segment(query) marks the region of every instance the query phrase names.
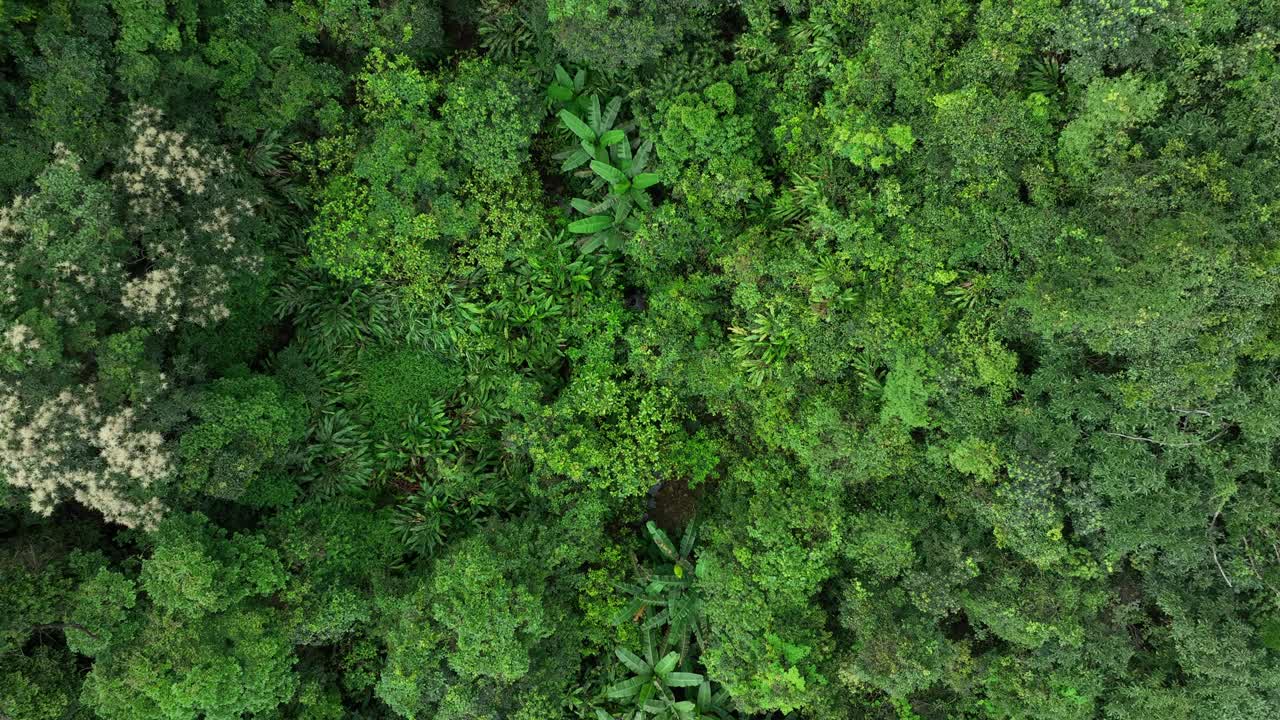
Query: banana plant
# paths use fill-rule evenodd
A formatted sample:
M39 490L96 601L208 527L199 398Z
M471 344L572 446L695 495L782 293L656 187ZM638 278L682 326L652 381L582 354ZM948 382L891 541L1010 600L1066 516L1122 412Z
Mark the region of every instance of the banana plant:
M745 371L753 385L759 386L768 378L778 375L787 362L793 348L792 332L778 316L775 310L771 308L765 313L755 313L748 329L735 326L729 327L731 352Z
M615 654L619 660L634 675L607 688L604 694L610 699L627 703L632 707L633 717L650 717L659 720L693 720L697 711L696 702L677 699L672 688L699 687L704 681L703 676L696 673L677 671L681 655L674 650L667 652L659 658L655 649L652 633L645 632L644 637L644 657L640 656L625 648L615 648Z
M713 718L717 720L727 720L732 716L729 706L729 693L723 687L713 693L710 681L704 680L700 685L696 695L695 706L696 713L694 717L709 720Z
M624 139L609 156L609 161L590 159L589 168L596 177L592 189L602 189L606 184L610 189L603 198L594 202L581 198L574 198L569 202L574 209L586 216L570 224L568 228L570 232L589 236L583 246L583 252L590 252L602 245L611 251L620 250L625 235L637 231L640 222L634 213L636 206L646 211L653 207L647 191L660 180L656 173L645 172L652 146L651 141L643 141L633 155L630 141Z
M581 68L571 77L562 65L557 64L554 71L554 79L547 89L548 100L552 103L560 103L565 109L582 113L586 111L585 105L586 99L584 93L587 77L587 71Z
M691 641L695 641L700 649L703 645L705 619L703 615L704 599L697 585L698 570L691 557L696 535L696 526L690 526L685 532L678 548L664 532L651 521L645 526L662 556L672 564L660 566L656 572L640 569L640 585L620 584L618 588L632 596L632 600L615 617L615 622L619 624L629 621L643 621L642 630L648 633L666 625L665 643L678 647L680 658L689 658Z
M639 223L632 211L637 207L647 210L653 206L647 190L659 181L659 176L646 170L652 150L652 141L636 142L627 137L630 126L615 127L622 101L615 96L602 110L598 96L592 95L588 100L585 120L566 107L558 113L562 123L578 140L578 144L554 155L562 161L562 170L591 180L589 189L596 193L609 188L603 198L594 201L583 198L572 198L570 205L585 216L571 223L567 229L572 233L587 236L582 243L583 252L591 252L602 246L611 251L619 250L626 235L638 229Z
M577 145L571 146L552 156L563 161L560 169L565 172L573 171L593 160L610 161L610 148L626 141L629 127L614 127L622 104L621 97L613 97L602 111L599 97L593 93L586 101L585 119L566 107L557 113L563 125L578 139Z
M623 715L623 720L665 720L669 718L676 720L731 720L735 717L730 707L728 691L723 687L713 692L711 683L704 679L700 684L693 701L673 701L669 703L661 703L660 709L657 704L648 706L655 712L649 712L643 707L632 709ZM619 720L614 715L604 710L595 708L596 720Z

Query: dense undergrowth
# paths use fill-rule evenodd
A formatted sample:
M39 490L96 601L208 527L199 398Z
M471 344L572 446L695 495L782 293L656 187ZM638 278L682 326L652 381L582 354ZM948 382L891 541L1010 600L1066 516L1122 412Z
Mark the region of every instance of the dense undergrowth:
M1273 0L292 0L0 0L0 717L21 720L439 719L586 720L798 719L1273 720L1280 712L1280 5Z

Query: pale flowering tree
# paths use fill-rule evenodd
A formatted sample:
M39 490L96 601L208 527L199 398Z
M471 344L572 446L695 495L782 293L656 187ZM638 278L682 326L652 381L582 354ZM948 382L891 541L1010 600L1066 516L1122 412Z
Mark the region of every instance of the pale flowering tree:
M133 112L129 125L133 139L122 157L122 168L115 177L125 196L127 222L151 267L146 273L125 283L121 303L136 319L153 322L170 330L185 322L210 327L230 316L225 300L230 292L229 273L254 274L261 269L262 256L236 237L237 220L253 214L252 205L243 197L233 198L223 191L232 166L227 153L203 148L179 132L162 129L162 116L157 109L143 106Z
M148 494L153 485L170 478L173 466L160 432L139 429L131 407L107 415L92 395L76 395L67 389L31 408L23 406L18 389L12 386L0 386L6 396L0 403L0 469L9 484L28 491L32 510L49 515L60 500L70 497L101 512L107 519L132 527L153 528L162 514L161 500Z
M229 318L233 285L261 269L262 254L243 226L254 210L242 191L236 190L229 156L164 127L161 112L144 106L131 114L130 139L114 162L115 173L106 181L93 178L75 155L60 146L30 195L16 197L0 207L0 479L35 512L49 515L60 502L71 499L100 512L109 520L132 527L153 528L164 514L166 489L177 478L176 438L186 418L192 388L170 368L172 339L189 328L210 328Z

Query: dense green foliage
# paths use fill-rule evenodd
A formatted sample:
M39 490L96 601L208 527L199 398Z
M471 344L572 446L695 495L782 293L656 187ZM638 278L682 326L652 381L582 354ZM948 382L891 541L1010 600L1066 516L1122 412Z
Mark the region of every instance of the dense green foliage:
M1225 0L0 0L0 719L701 720L741 718L951 720L1275 720L1280 706L1280 2Z

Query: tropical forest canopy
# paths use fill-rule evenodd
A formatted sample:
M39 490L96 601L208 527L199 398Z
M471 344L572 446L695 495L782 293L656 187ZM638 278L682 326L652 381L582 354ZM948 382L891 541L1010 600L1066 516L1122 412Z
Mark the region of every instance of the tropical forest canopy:
M1280 1L1247 0L0 0L0 717L12 720L748 720L1275 720L1280 698Z

